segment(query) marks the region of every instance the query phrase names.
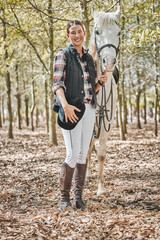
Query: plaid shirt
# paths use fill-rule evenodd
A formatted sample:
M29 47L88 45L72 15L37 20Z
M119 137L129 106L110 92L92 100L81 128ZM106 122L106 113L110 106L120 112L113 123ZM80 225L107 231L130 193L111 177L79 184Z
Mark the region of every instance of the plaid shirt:
M65 54L63 50L60 50L57 54L54 61L54 77L53 92L56 93L57 89L61 87L65 90L66 89L65 84L66 76L66 72L65 68L66 64L66 58ZM84 59L84 62L79 56L79 61L81 65L83 73L84 79L84 94L85 94L84 98L84 102L88 102L91 103L92 97L92 87L90 82L89 81L90 78L88 69L87 64L87 63ZM86 52L85 48L84 50L83 48L83 54L87 53Z

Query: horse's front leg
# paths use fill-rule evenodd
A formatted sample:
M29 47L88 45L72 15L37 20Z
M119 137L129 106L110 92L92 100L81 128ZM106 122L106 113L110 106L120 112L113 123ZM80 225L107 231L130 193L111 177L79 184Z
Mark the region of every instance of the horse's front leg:
M98 169L98 185L97 196L100 196L102 194L106 194L106 190L104 188L104 179L103 175L104 171L104 163L106 159L106 139L104 133L104 131L101 131L101 133L99 143L100 144L98 148L98 160L99 164Z
M91 174L91 155L94 143L94 137L92 137L92 138L89 149L87 156L87 171L86 176L89 181L92 177Z

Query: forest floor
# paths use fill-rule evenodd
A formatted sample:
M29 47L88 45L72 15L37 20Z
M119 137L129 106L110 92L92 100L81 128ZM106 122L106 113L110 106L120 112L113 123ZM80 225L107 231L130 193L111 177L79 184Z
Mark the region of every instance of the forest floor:
M0 237L1 240L11 239L20 240L45 240L54 239L81 240L85 239L90 240L130 239L147 240L160 240L160 137L154 137L153 124L142 125L142 129L138 130L134 124L128 124L128 132L126 141L119 140L119 130L114 127L107 143L106 155L107 159L104 170L104 181L107 194L97 197L97 175L98 163L95 152L93 152L92 159L92 171L93 177L91 181L86 182L84 192L84 200L87 206L84 212L79 210L71 211L62 211L58 209L59 193L58 181L60 168L65 156L65 149L61 132L59 128L57 132L58 138L58 146L50 146L48 136L43 126L34 132L28 129L19 130L14 127L14 140L7 139L7 127L0 129ZM73 190L70 197L73 198Z

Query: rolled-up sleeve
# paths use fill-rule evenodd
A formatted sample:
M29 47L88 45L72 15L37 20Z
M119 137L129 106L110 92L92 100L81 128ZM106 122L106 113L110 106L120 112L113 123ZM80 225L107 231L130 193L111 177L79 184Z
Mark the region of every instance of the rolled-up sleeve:
M63 50L60 50L57 54L54 61L54 81L52 89L55 95L57 90L57 89L61 87L62 88L65 90L65 86L66 70L65 71L66 63L66 58L65 54Z

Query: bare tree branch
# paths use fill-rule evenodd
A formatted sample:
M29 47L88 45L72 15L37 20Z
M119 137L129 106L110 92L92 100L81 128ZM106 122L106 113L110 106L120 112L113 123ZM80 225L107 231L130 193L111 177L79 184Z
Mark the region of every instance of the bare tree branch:
M29 0L27 0L32 7L38 11L42 13L48 17L52 17L53 19L63 21L68 21L66 22L70 21L70 19L66 19L53 17L49 15L40 9Z
M40 56L36 48L27 35L24 30L22 30L19 20L12 6L11 5L11 9L14 15L17 22L19 28L16 28L19 30L26 40L27 40L34 50L38 58L44 67L47 72L48 70L48 69Z
M119 0L107 10L105 11L108 12L113 8L119 3L120 3L120 0Z

